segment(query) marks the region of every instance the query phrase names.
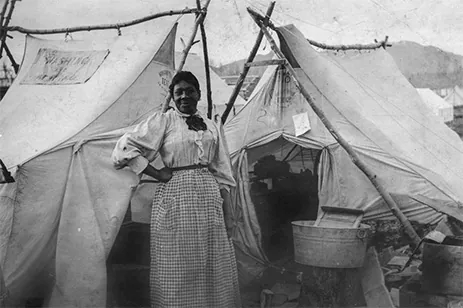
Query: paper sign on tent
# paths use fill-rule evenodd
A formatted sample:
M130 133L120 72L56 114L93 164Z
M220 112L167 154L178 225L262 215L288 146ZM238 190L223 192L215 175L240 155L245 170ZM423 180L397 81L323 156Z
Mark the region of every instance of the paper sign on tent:
M295 129L295 136L297 137L304 134L310 130L311 128L309 119L307 111L299 114L293 115L293 121Z

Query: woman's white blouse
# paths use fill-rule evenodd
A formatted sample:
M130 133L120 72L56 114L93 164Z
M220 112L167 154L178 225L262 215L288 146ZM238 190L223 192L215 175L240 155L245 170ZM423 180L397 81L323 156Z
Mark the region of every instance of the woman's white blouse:
M227 188L236 184L233 177L229 155L222 128L206 117L201 116L207 125L207 131L197 131L189 130L183 114L174 109L170 109L165 113L159 112L154 114L136 126L132 132L127 133L120 138L112 154L113 163L118 170L128 165L136 174L140 174L159 154L166 167L180 167L198 164L209 165L209 170L213 173L221 188Z

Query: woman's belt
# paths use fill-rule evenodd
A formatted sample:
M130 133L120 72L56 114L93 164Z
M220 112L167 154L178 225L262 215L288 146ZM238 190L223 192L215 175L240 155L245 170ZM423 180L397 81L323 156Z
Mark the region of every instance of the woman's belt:
M173 171L190 170L199 169L208 168L208 165L194 164L196 165L191 165L178 167L174 167L170 168L172 172Z

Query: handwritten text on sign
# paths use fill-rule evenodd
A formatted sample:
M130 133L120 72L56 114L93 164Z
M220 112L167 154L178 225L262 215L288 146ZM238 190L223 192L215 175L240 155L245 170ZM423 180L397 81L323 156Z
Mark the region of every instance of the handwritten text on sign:
M91 51L66 51L44 48L40 48L32 65L21 83L26 84L56 85L63 84L75 84L84 83L90 79L109 54L109 50Z

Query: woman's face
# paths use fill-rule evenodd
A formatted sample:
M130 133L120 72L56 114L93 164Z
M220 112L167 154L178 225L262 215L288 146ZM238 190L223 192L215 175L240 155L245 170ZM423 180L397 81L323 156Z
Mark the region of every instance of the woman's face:
M183 113L190 114L194 114L197 110L197 105L200 98L200 94L193 85L187 82L182 80L174 86L173 91L173 99L175 103L178 110Z

